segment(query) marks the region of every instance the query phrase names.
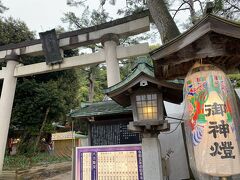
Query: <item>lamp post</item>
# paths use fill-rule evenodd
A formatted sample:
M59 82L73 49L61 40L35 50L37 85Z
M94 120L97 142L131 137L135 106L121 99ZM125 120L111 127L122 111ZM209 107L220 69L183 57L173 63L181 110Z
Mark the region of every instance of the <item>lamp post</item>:
M164 108L162 95L161 88L155 87L150 86L147 81L143 80L140 83L140 87L130 95L133 114L134 121L129 123L128 129L132 131L141 133L143 138L142 139L143 161L143 169L144 179L163 179L162 163L160 143L158 138L158 134L162 131L169 130L170 127L168 122L164 120Z
M130 131L137 132L142 134L142 145L143 167L143 174L145 180L162 180L163 178L161 151L160 144L158 136L161 131L166 131L170 129L170 125L164 118L165 112L164 107L163 100L175 103L180 103L182 100L181 96L182 92L182 85L171 83L164 81L158 81L154 76L153 68L147 63L142 59L139 58L138 64L134 68L130 74L122 81L115 85L105 90L105 93L111 98L119 104L125 107L132 105L133 121L129 123L128 128Z

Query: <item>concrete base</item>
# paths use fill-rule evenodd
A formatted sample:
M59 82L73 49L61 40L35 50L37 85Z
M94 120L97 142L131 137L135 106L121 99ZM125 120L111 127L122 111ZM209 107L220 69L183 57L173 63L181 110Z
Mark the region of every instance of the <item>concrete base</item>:
M147 180L163 180L162 162L161 157L161 152L160 143L158 137L143 137L142 141L142 145L143 163L143 167L144 179Z

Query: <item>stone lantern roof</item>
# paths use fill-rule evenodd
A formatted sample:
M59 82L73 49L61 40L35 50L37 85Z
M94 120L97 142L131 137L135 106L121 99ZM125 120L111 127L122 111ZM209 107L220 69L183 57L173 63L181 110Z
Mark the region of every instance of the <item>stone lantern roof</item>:
M155 78L154 74L154 70L152 66L150 65L145 61L141 60L133 69L131 73L122 81L111 87L110 87L104 91L108 96L119 104L125 107L129 106L131 104L130 99L130 95L133 90L139 88L141 83L143 82L147 82L150 86L159 88L163 93L163 100L178 104L182 102L183 98L182 97L182 92L183 82L179 81L160 81Z

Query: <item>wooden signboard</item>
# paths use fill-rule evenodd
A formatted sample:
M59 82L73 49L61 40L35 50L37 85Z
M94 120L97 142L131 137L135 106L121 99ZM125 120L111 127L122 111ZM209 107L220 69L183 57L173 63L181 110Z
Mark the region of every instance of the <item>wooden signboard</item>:
M127 144L137 144L141 142L140 134L139 133L135 133L128 131L127 126L128 122L124 123L125 122L112 123L106 122L108 123L95 123L91 125L91 145L95 146L104 145L108 145Z
M59 45L55 29L52 30L40 33L39 34L41 39L44 55L46 59L46 63L49 65L60 63L64 60L63 59L62 57L59 49Z
M143 173L142 154L141 145L119 145L115 146L105 146L79 147L76 149L75 160L75 180L143 180Z

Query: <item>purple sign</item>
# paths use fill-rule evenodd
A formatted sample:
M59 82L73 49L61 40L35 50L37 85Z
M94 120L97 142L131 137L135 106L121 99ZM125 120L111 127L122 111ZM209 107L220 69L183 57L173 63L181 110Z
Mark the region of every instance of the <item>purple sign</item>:
M126 179L143 180L143 171L142 154L142 150L141 145L115 145L111 146L103 146L81 147L77 147L76 150L75 178L75 180L110 180Z

